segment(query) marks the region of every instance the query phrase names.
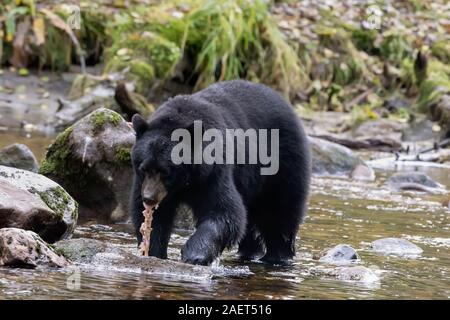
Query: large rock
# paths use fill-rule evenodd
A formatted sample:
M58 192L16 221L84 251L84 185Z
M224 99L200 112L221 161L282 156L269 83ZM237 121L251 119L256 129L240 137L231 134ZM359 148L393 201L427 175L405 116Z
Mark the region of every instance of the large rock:
M397 121L386 119L378 119L364 122L358 127L354 130L353 135L354 137L363 138L367 137L372 139L389 140L395 141L400 144L403 133L403 130L409 126L405 123L401 123Z
M309 137L312 153L312 170L314 174L323 175L333 175L348 176L359 166L367 166L361 158L356 155L353 151L346 147L326 140ZM369 167L368 170L372 170Z
M435 194L446 193L446 190L444 186L430 178L429 176L424 173L418 172L399 172L394 174L386 181L384 185L388 188L394 191L401 191L405 190L426 192Z
M47 242L54 242L58 240L67 238L71 236L76 225L78 214L77 204L73 199L60 185L41 175L28 171L2 166L0 166L0 228L14 227L31 230L37 233Z
M414 142L421 141L436 140L439 138L440 132L435 132L433 129L435 123L427 119L420 119L413 122L407 127L403 130L402 141Z
M117 108L114 98L114 87L111 83L100 84L87 90L91 83L87 80L80 81L79 79L81 78L85 79L85 76L81 76L75 80L68 98L76 98L72 101L63 99L59 99L60 107L51 120L52 125L56 128L57 131L62 131L82 118L97 109L102 107L113 108ZM80 94L75 97L74 87L81 82L83 82ZM83 85L86 84L86 89Z
M138 256L120 247L94 239L79 238L77 239L64 240L55 244L57 249L73 262L88 265L94 268L106 268L109 270L135 270L152 274L178 277L197 278L210 278L214 275L211 267L186 264L181 262L165 259L160 259L153 257L146 257Z
M135 132L118 113L101 107L80 120L60 134L49 148L47 154L42 162L40 172L51 179L61 184L77 201L80 205L80 218L93 218L101 220L124 221L128 216L128 205L133 173L131 163L131 149L135 141Z
M397 238L382 238L384 239L379 239L372 242L371 245L372 248L375 252L387 255L408 256L416 256L420 255L423 251L421 248L416 245L405 239Z
M15 143L5 147L0 150L0 165L2 165L30 171L34 172L38 172L39 167L36 158L32 152L27 146L23 144Z
M4 228L0 230L0 266L21 267L25 268L48 267L64 267L70 265L66 258L60 255L52 248L48 245L34 232L15 228Z

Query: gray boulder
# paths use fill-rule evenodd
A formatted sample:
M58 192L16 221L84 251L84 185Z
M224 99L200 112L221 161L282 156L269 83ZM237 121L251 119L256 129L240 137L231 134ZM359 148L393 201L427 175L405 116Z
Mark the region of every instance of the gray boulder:
M0 166L0 228L14 227L24 229L31 230L37 233L46 241L51 243L71 236L75 228L78 216L77 204L67 192L58 184L43 176L32 172L4 166Z
M426 192L435 194L446 193L446 188L441 184L437 182L430 178L427 174L420 172L399 172L394 174L385 182L384 186L394 191L401 191L405 190Z
M40 168L40 173L61 184L77 201L80 205L80 217L114 221L122 221L128 218L128 205L133 173L131 163L131 149L135 141L135 132L118 113L104 108L100 108L86 116L60 134L49 148Z
M2 165L30 171L34 172L38 172L39 168L37 160L32 152L27 146L23 144L15 143L5 147L0 150L0 165Z
M403 133L403 129L407 128L408 124L399 122L394 120L384 119L378 119L376 120L366 121L354 130L353 136L359 138L365 138L378 139L384 141L394 141L401 144L401 140Z
M384 239L379 239L372 242L371 245L372 248L375 252L387 255L408 256L415 256L419 255L424 251L416 245L405 239L397 238L382 238Z
M345 244L340 244L332 248L321 252L318 256L314 257L315 258L322 262L333 264L343 264L355 262L360 259L355 249L349 245Z
M0 266L27 268L46 267L64 267L70 265L66 258L56 252L53 248L48 245L34 232L15 228L4 228L0 230Z
M353 171L359 166L368 167L361 158L348 148L338 144L317 138L309 137L312 154L312 170L314 174L321 175L325 175L350 176Z

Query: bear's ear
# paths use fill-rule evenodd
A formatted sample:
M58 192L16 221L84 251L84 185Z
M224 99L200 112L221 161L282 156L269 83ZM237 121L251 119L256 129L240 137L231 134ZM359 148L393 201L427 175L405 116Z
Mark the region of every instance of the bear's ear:
M137 136L139 136L141 135L147 130L148 126L147 122L145 120L141 115L137 114L134 114L132 118L132 124Z

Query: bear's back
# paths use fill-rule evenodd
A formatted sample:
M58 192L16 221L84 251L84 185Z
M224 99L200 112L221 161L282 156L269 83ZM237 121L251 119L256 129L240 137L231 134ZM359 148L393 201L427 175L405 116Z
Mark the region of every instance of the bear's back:
M162 122L171 123L170 127L186 127L195 120L202 120L206 126L220 129L229 128L256 129L289 128L296 130L299 126L299 121L291 106L279 93L264 85L241 80L232 80L214 84L192 95L180 95L170 99L156 110L149 122L158 128Z
M192 99L206 100L213 106L230 122L241 128L273 128L279 126L280 122L290 121L296 117L291 106L279 93L264 85L242 80L232 80L214 84L207 88L192 95Z

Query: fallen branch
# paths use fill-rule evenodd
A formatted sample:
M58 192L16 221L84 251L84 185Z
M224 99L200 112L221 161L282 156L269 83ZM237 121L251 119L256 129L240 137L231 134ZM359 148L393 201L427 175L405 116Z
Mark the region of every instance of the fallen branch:
M309 135L312 137L318 138L339 144L347 147L353 149L368 149L382 151L400 151L402 147L397 141L385 139L387 140L376 139L368 138L370 139L359 140L343 138L338 137L329 135Z
M448 146L450 146L450 137L449 139L445 139L442 141L438 143L435 143L432 148L427 148L418 152L419 154L428 153L426 152L436 151L440 149L440 148L444 148Z

